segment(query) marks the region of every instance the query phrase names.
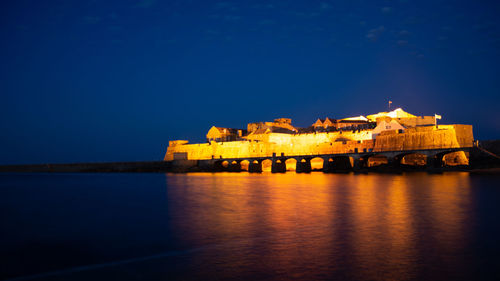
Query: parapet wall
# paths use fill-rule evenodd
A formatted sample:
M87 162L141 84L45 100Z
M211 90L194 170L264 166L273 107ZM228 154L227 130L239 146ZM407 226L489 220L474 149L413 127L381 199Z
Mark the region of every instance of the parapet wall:
M436 128L435 126L419 127L409 128L403 133L398 133L398 131L386 131L377 136L374 149L375 152L388 151L418 150L429 149L444 149L448 148L473 147L473 142L472 125L441 125Z
M273 133L262 135L266 137L258 141L252 140L224 142L214 142L199 144L185 144L170 146L168 148L164 160L168 161L177 159L202 160L225 158L241 158L264 157L272 157L273 153L279 156L282 154L287 156L329 154L346 153L358 151L368 151L373 148L374 142L371 138L371 131L365 131L357 132L345 131L343 132L327 132L307 134L289 134Z

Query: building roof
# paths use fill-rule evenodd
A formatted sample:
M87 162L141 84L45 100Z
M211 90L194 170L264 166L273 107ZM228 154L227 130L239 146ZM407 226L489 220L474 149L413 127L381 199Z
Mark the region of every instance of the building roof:
M403 109L399 108L389 112L381 112L367 116L368 119L372 121L376 121L377 118L382 117L401 118L414 118L418 116L416 116L404 111Z
M341 119L343 120L338 120L338 123L344 123L361 124L365 124L369 122L368 120L349 120Z
M384 120L377 125L377 127L373 129L372 133L373 135L380 134L382 131L391 130L405 129L405 127L398 122L394 120L387 122Z
M237 131L241 131L242 135L245 135L247 132L248 131L244 129L226 128L222 127L212 126L208 132L206 136L208 137L206 138L217 138L222 136L235 135L239 135Z
M245 129L229 128L228 128L213 126L214 127L221 133L238 134L238 131L242 130L242 133L246 133L248 131Z
M354 117L350 117L341 119L341 120L356 121L368 121L368 118L365 117L361 115L360 116Z
M260 128L250 133L249 136L265 134L274 133L291 134L296 133L295 131L288 129L280 127L267 127L265 128Z

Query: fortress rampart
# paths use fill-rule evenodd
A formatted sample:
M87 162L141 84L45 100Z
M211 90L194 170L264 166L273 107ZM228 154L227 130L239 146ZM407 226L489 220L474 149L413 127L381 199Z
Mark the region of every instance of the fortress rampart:
M206 143L189 144L186 140L170 141L164 161L215 161L229 160L237 166L242 160L255 161L254 165L260 165L264 159L273 159L273 166L282 165L281 161L292 159L305 163L297 163L297 167L302 166L310 167L309 161L313 158L318 157L330 161L337 156L343 155L349 157L352 166L359 160L366 164L369 157L385 156L390 163L394 157L401 163L419 163L424 161L418 157L409 158L404 161L400 159L411 153L421 154L429 159L428 164L433 158L438 157L437 161L441 163L446 153L454 153L453 158L456 163L463 164L468 164L466 149L472 147L474 143L472 125L436 125L436 116L415 116L398 109L391 112L380 113L366 117L361 116L337 120L332 118L318 119L310 128L299 128L292 126L291 119L285 118L276 119L275 122L265 122L251 123L247 126L247 130L217 127L213 127L208 131Z
M453 148L472 147L473 143L472 125L440 125L436 127L417 127L408 129L404 132L392 131L384 131L373 140L370 131L350 132L323 132L303 134L291 134L271 133L267 135L265 140L252 141L248 140L225 142L215 142L196 144L184 144L170 143L165 156L166 161L177 159L200 160L235 158L246 158L269 157L282 154L287 156L333 154L340 154L362 152L375 152Z

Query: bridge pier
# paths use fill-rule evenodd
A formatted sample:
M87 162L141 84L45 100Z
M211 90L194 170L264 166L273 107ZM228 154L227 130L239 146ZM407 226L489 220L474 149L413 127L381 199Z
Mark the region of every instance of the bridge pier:
M271 172L274 173L285 173L286 171L286 164L284 159L279 159L273 158L272 161Z
M323 159L323 167L322 171L325 173L330 173L334 171L335 169L335 164L333 158L328 157ZM332 159L332 161L329 160Z
M213 172L222 172L226 171L226 169L223 165L223 161L215 161L211 160L214 161L210 164L205 166L207 167L211 167L209 169Z
M439 154L435 154L437 155L428 155L426 161L426 169L435 169L442 168L444 163L443 162L443 156Z
M307 158L305 158L297 160L296 165L296 173L310 173L311 171L311 159Z
M355 172L356 171L360 170L363 166L363 164L360 157L350 157L352 168Z
M248 168L248 172L251 173L262 173L262 161L251 161ZM253 163L256 162L258 163Z
M388 156L387 159L388 163L388 167L391 168L397 169L401 168L401 158L398 156L391 156L393 157Z
M231 164L230 162L227 168L227 171L230 172L241 172L241 161L233 161Z
M323 165L323 172L331 173L332 172L346 172L352 170L354 164L352 157L344 156L338 156L336 157L330 157L324 158ZM334 161L329 161L330 159L330 158Z

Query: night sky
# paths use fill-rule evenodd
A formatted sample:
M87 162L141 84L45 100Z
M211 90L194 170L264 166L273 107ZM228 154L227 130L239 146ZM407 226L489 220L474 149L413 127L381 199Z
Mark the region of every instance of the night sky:
M421 0L393 1L174 1L134 0L106 1L16 1L0 2L0 164L158 160L163 158L169 140L182 139L200 143L212 125L245 129L248 122L271 120L280 117L290 117L297 126L309 126L319 117L340 118L374 113L387 110L387 100L415 115L443 115L442 123L473 124L476 139L500 138L499 110L500 106L500 5L498 1L425 1Z

